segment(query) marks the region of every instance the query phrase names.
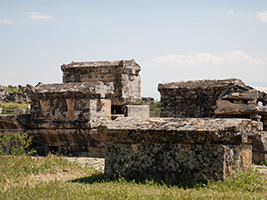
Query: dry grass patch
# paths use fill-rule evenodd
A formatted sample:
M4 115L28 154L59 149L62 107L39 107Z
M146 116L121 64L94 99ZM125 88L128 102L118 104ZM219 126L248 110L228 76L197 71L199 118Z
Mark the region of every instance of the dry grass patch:
M39 157L33 158L29 156L0 156L0 199L95 199L173 199L267 199L267 177L257 172L244 173L240 172L234 177L228 177L224 182L220 181L208 181L196 184L192 187L189 183L192 180L188 180L179 184L171 184L162 182L158 180L127 180L122 177L115 180L111 180L105 179L103 173L99 173L89 165L85 165L81 166L78 162L70 162L63 158L52 155L47 156L49 157L41 158Z

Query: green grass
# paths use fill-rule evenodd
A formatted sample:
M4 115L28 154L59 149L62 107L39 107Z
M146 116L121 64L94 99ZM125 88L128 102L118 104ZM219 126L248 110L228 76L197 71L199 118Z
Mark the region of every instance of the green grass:
M150 107L150 117L160 117L160 110L161 102L159 101L154 101L149 105L148 103L147 105L151 106ZM146 104L143 100L141 103L141 105L146 105Z
M161 104L160 101L154 101L150 106L150 116L153 117L160 117L160 108Z
M267 177L256 172L244 173L240 172L234 177L228 177L224 182L220 181L209 181L204 184L197 184L193 187L189 188L183 187L176 185L170 185L165 183L152 180L148 180L141 182L133 181L128 181L123 178L115 180L106 180L103 174L96 172L93 168L87 167L82 167L77 163L71 163L61 157L50 155L46 158L23 156L0 156L0 199L267 199Z
M1 107L3 109L2 112L3 116L5 114L12 115L10 114L15 114L14 109L16 109L17 108L23 110L21 109L26 109L30 104L26 102L22 103L18 104L20 103L12 102L6 102L2 101L1 104L0 108Z

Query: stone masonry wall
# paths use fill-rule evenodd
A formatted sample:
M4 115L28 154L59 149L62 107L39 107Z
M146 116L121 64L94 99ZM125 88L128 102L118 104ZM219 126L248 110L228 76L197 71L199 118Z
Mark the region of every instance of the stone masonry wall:
M209 178L220 179L224 179L226 175L232 175L237 170L249 170L252 156L251 145L245 145L203 144L196 144L152 143L130 144L118 143L120 144L108 144L106 148L107 148L105 167L105 172L109 177L122 175L126 177L133 178L138 174L140 174L148 178L158 177L165 180L169 178L175 179L180 178L183 174L190 178L202 179L205 176Z

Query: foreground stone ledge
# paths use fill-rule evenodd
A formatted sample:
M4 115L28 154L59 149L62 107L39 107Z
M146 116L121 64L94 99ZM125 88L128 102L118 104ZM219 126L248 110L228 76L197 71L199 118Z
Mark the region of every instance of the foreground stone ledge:
M239 144L248 142L248 137L253 137L257 135L259 131L262 131L263 126L261 122L254 121L247 119L228 119L192 118L159 118L139 119L127 117L128 118L119 118L113 121L107 121L102 123L98 130L106 142L134 143L147 142L157 142L180 143L213 143L217 142L231 144Z
M190 119L168 118L152 118L145 120L140 120L132 118L118 118L117 120L111 121L107 121L98 128L98 132L103 138L106 143L105 174L109 177L120 175L132 178L136 178L135 176L140 175L147 178L152 177L159 177L163 179L173 178L178 179L183 175L193 178L202 178L204 177L223 180L228 175L232 175L237 170L248 170L252 162L252 146L248 138L255 137L262 128L262 123L246 119Z

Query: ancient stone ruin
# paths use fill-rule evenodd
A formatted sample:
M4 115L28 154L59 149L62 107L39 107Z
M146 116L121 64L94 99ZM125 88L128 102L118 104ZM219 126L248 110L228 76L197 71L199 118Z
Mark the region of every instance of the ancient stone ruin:
M154 177L159 177L165 180L171 178L176 179L185 174L190 178L195 178L199 179L204 177L218 179L223 179L228 175L232 175L237 170L248 170L252 163L252 148L250 139L257 136L259 131L262 131L262 123L245 119L218 119L196 118L152 118L148 119L126 118L120 118L116 120L104 123L97 129L107 144L107 150L105 160L105 174L110 177L122 175L126 177L135 178L135 176Z
M190 118L204 117L213 118L217 117L224 118L243 118L250 119L262 122L264 131L261 131L258 136L254 138L253 147L253 161L258 163L262 160L266 160L265 155L267 151L267 132L265 131L267 128L267 120L266 122L267 109L266 105L267 99L267 89L258 87L246 86L240 79L226 79L224 80L205 80L181 82L175 82L158 85L158 89L161 95L161 117Z
M134 118L119 118L114 121L105 122L98 127L98 131L106 143L107 147L105 161L106 163L105 172L107 176L111 177L115 175L120 175L133 178L137 175L147 177L159 176L164 179L172 178L176 179L185 174L191 178L199 178L204 177L223 180L226 176L234 174L236 170L248 170L254 159L255 163L265 159L266 150L265 113L265 93L249 86L246 86L241 80L235 79L227 79L225 80L207 80L169 83L159 85L158 89L161 94L161 114L161 118L138 119ZM229 108L223 106L222 101L231 99L230 102L239 106L243 103L243 109L237 112L236 108L241 108L233 105ZM222 112L228 110L235 110L236 113ZM257 104L260 100L263 103L262 107Z
M208 117L210 118L215 116L216 103L220 95L227 89L232 86L246 86L241 80L237 79L227 79L225 80L205 80L181 82L174 82L162 84L158 84L158 89L161 95L161 117L172 117L191 118L189 117L198 118Z
M94 84L99 81L105 83L113 83L114 87L114 93L111 97L112 109L112 114L123 114L122 109L123 105L139 105L141 102L141 94L140 77L139 73L141 69L139 65L133 60L120 60L122 61L104 62L106 61L98 62L73 62L67 65L62 65L61 68L63 72L63 83L80 82L89 82Z
M21 126L19 130L26 132L33 137L33 142L39 155L46 155L50 152L56 152L63 154L81 156L91 156L104 157L105 151L105 145L96 129L104 119L114 119L120 116L149 117L149 106L137 105L141 103L140 88L140 66L133 60L123 60L111 62L73 62L67 65L63 64L61 68L63 72L63 83L57 84L39 84L35 87L28 85L27 87L28 95L31 100L31 111L29 115L24 115L24 120L20 122ZM2 117L3 125L6 120ZM12 116L16 122L16 116ZM17 129L16 125L13 130Z
M101 120L106 118L111 117L111 102L110 95L113 94L113 83L105 84L102 82L98 82L94 84L87 82L81 83L48 84L42 84L35 88L29 89L29 95L32 100L31 105L31 113L27 131L29 135L33 136L36 147L39 153L46 154L53 151L61 153L74 154L82 154L92 156L103 156L104 145L95 129L99 124Z
M40 84L35 87L28 85L27 89L31 102L31 110L30 114L14 116L0 116L0 132L26 132L33 137L33 142L39 154L44 155L50 152L79 156L90 156L105 157L105 174L109 177L120 175L134 178L137 174L146 177L159 176L164 179L172 178L176 179L183 175L193 178L200 178L205 177L223 180L228 175L232 175L237 170L249 170L252 160L256 162L265 161L265 155L267 151L267 111L266 106L267 97L266 89L247 86L239 79L213 80L190 81L159 84L158 89L161 95L161 118L150 118L149 111L149 105L141 105L140 84L140 67L133 59L109 62L74 62L61 66L63 73L63 83L55 84Z

